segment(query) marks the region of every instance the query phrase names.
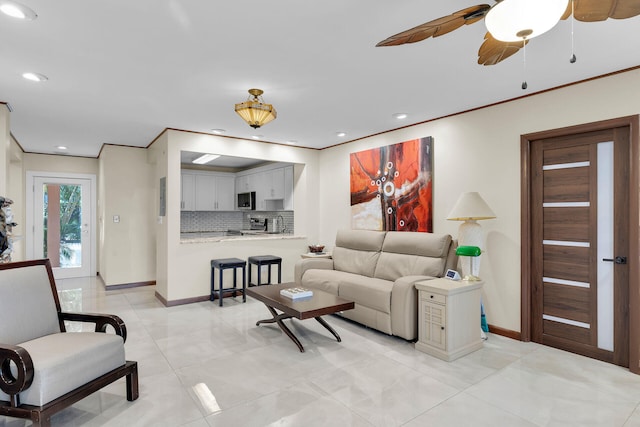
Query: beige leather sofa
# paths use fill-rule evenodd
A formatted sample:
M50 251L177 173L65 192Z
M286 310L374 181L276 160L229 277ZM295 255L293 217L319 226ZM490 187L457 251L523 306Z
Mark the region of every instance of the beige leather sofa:
M337 233L335 246L332 252L332 259L301 259L295 265L295 285L313 289L320 289L355 302L355 309L344 311L342 316L383 332L410 340L417 340L418 307L417 291L414 286L414 282L444 276L448 268L456 269L455 244L450 235L415 232L390 232L359 230L341 230Z

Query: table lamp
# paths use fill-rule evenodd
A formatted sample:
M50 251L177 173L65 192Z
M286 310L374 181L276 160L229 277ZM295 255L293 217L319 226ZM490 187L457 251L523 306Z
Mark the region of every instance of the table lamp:
M470 267L468 271L463 271L463 280L468 281L477 281L481 279L478 276L474 274L474 261L480 256L482 251L479 247L475 246L458 246L456 250L456 255L463 257L469 257L469 263Z
M459 226L458 237L458 245L482 248L483 244L482 228L477 220L495 219L496 215L482 198L478 192L467 192L461 194L446 220L461 221L465 221ZM470 264L470 259L463 258L461 261L463 276L478 277L480 262L479 254L474 257L473 268Z

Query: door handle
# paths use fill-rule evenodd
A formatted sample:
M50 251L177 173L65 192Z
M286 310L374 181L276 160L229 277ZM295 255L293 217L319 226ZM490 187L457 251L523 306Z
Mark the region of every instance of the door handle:
M617 264L627 264L627 257L619 256L614 257L616 258L603 258L602 261L613 262L614 262Z

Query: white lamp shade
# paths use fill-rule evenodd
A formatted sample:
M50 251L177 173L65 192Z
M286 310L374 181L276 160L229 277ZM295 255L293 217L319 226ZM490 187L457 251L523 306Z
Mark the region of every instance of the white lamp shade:
M485 24L489 32L497 40L508 42L520 41L533 38L548 31L557 24L567 8L568 0L502 0L491 9L485 17Z
M460 195L452 210L447 218L449 220L461 221L476 220L495 219L496 215L482 198L478 192L468 192Z

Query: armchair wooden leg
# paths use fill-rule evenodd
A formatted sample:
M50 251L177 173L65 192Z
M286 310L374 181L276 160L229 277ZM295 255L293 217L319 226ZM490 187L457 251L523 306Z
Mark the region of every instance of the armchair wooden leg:
M134 362L134 364L131 368L130 374L127 374L126 378L127 400L132 401L136 400L139 396L138 371L137 366L137 362Z
M33 411L32 414L31 418L32 424L33 427L49 427L51 426L50 419L50 415L44 415L42 412L38 411Z

